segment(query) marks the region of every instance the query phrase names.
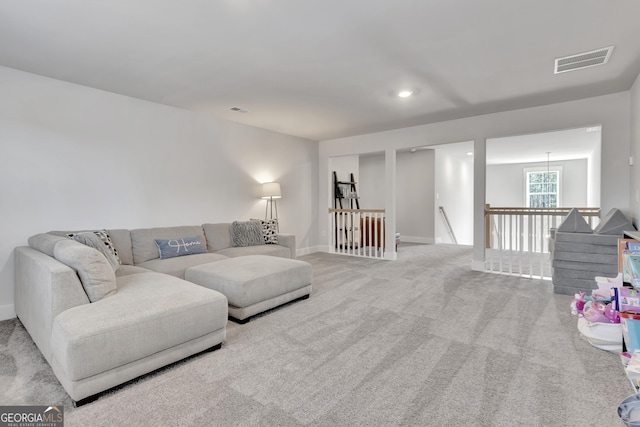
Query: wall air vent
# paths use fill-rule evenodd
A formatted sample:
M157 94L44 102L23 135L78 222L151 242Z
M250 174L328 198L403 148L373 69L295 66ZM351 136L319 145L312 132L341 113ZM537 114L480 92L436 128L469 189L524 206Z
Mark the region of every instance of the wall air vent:
M592 51L556 59L555 61L554 74L586 68L604 64L607 63L615 46L610 46L608 47Z
M232 111L233 111L241 113L248 113L248 111L237 107L233 107L229 109Z

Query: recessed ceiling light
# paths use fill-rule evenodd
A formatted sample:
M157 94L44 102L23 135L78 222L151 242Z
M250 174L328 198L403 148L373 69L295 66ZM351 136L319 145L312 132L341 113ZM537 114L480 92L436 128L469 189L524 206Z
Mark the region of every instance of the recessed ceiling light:
M412 95L413 93L413 91L409 90L403 90L399 92L398 91L398 96L404 98L406 98Z
M472 152L467 152L466 154L469 156L473 156L475 154Z

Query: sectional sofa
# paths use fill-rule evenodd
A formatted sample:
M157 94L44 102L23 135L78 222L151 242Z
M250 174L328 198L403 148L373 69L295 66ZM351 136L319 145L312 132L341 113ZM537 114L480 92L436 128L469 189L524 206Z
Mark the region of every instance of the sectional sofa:
M231 300L208 284L220 282L201 271L195 273L205 282L197 284L184 279L190 269L221 263L222 272L240 284L248 283L245 293L265 292L259 285L264 274L271 287L268 295L260 294L238 312L245 317L309 295L311 291L311 268L307 263L295 259L295 236L276 234L273 244L234 242L233 222L192 226L75 232L52 232L35 235L28 239L29 246L15 248L15 312L76 405L88 403L99 393L166 365L203 351L219 349L226 337L226 327ZM179 245L178 250L193 249L198 242L200 250L187 256L163 257L163 244L179 241L183 243L191 237L186 245ZM250 278L246 275L254 261L269 271L270 263L277 266L268 272L254 269ZM104 247L90 245L98 234ZM229 286L228 280L219 286Z

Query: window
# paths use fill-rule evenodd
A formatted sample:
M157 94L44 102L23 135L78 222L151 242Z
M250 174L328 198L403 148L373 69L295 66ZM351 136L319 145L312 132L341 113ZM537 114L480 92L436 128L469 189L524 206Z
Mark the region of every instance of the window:
M526 207L535 208L551 208L561 206L560 191L561 170L558 167L551 170L532 169L525 169L526 183Z

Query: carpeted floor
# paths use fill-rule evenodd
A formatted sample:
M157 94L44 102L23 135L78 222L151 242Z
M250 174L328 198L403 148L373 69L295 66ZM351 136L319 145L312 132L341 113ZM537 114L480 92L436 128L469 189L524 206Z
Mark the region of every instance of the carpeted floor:
M228 324L228 338L221 350L190 358L113 390L92 403L76 409L18 320L0 321L0 405L65 405L65 426L142 426L146 425L277 426L623 426L616 413L618 403L633 392L616 355L593 348L577 334L576 319L569 314L570 297L552 294L550 282L470 271L471 247L448 245L401 245L398 261L381 261L319 253L300 257L314 266L314 288L311 298L271 312L244 325Z

